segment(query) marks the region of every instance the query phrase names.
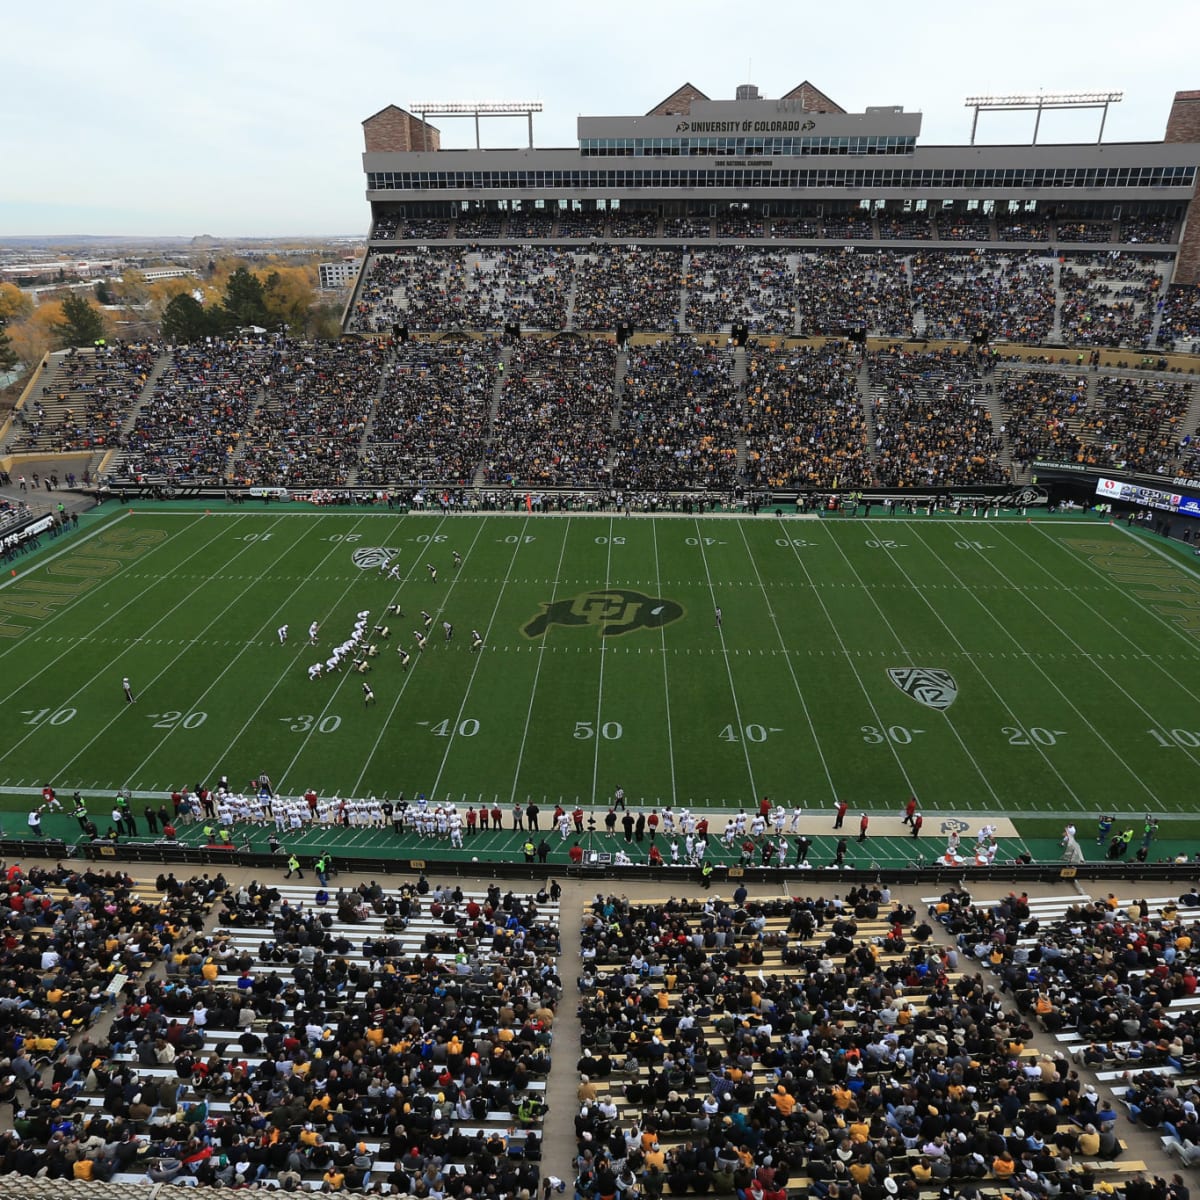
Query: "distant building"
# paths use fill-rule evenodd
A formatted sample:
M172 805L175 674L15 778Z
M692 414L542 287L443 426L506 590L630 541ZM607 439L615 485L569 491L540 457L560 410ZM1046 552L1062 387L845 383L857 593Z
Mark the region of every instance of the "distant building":
M323 289L337 289L352 285L357 278L362 260L355 258L348 258L340 261L319 264L319 286Z

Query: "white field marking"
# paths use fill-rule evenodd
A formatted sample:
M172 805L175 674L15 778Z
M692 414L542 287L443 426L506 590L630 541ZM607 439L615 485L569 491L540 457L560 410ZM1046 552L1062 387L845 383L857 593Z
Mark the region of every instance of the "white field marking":
M95 625L92 633L83 638L71 638L71 647L76 646L82 640L91 640L95 632L124 613L129 608L143 602L149 591L144 591L132 598ZM71 652L70 647L47 661L40 670L23 678L8 694L9 699L17 695L25 687L58 663ZM89 589L81 595L80 600L94 601L103 591L108 582L117 580L123 572L119 572L103 582L95 589ZM184 558L181 565L185 564L204 552L218 539L219 534ZM169 576L157 576L152 587L173 581L176 577L173 571ZM7 650L0 654L0 658L31 638L23 637ZM134 644L142 640L142 634L138 636L120 640L127 645ZM74 607L73 603L51 617L51 621ZM159 545L164 548L170 540L169 538ZM42 636L40 632L32 636L37 639ZM152 554L159 547L155 547L147 553Z
M65 615L82 603L94 601L110 582L115 582L123 576L139 577L140 572L132 571L160 549L166 548L174 535L169 535L164 541L146 551L145 555L130 561L114 574L106 577L94 588L88 589L70 603L60 608L36 627L39 634L60 617ZM130 514L124 513L113 520L103 524L56 553L30 566L29 570L15 578L11 577L0 584L0 590L29 578L34 572L65 554L76 549L87 540L101 533L108 531ZM94 627L98 630L131 605L140 601L139 597L124 605ZM20 647L27 638L21 637L0 652L0 660ZM184 562L190 561L192 554Z
M996 811L1003 812L1003 803L980 764L956 727L949 717L948 710L941 710L946 724L958 742L963 752L971 762L998 807ZM835 544L852 573L891 633L904 655L908 658L908 651L875 596L865 587L856 569L836 538ZM917 588L907 573L900 567L891 547L885 545L883 539L878 539L880 545L894 565L901 571L911 591L918 595L954 640L959 649L965 651L965 649L938 614L922 590ZM984 673L982 667L967 655L968 660L998 699L1003 704L1001 697ZM1057 776L1057 770L1045 755L1045 751L1039 745L1039 751ZM1071 791L1059 774L1060 782ZM1072 798L1079 799L1072 790Z
M74 638L70 639L68 648L51 659L38 671L24 678L9 694L10 699L19 693L21 689L38 678L66 657L81 640L91 640L90 635L86 639ZM96 626L97 629L101 628L133 605L143 602L148 592L142 592L115 611ZM111 666L110 662L79 687L66 701L60 702L60 707L69 703ZM149 641L142 634L136 636L110 640L122 642L122 652L131 647ZM206 552L216 538L214 537L191 553L183 562L187 563L191 559ZM190 597L186 595L165 613L149 629L153 628L168 617ZM10 746L8 750L14 750L36 731L38 727L34 727L24 738ZM153 586L171 582L174 576L161 576ZM85 594L85 598L94 598L98 593L90 592ZM244 552L245 546L234 557Z
M259 644L257 639L275 627L275 622L286 605L295 602L295 593L285 593L284 599L260 625L251 639L247 639L242 647L211 680L209 684L193 702L193 706L203 700L238 662L250 647ZM289 657L288 664L275 683L264 695L239 733L238 738L295 663L295 658ZM182 726L177 724L167 731L130 777L134 778L159 751L168 739ZM335 541L310 571L309 578L322 568L332 555L344 547L344 543ZM236 737L227 746L205 777L211 776L219 767L221 760L237 741ZM356 581L352 579L340 595L345 596ZM299 546L300 538L289 546L289 552ZM302 646L306 644L298 638L296 643ZM356 521L352 529L360 522ZM302 592L302 586L296 592Z
M1176 556L1155 545L1150 541L1127 527L1115 523L1112 527L1116 529L1123 535L1171 563L1184 573L1190 575L1194 578L1200 579L1200 573L1188 564L1179 560Z
M671 705L669 685L669 677L666 650L665 624L660 629L664 689L666 713L666 725L668 737L668 750L671 781L670 801L673 807L677 801L677 787L674 760L675 756L671 715ZM651 528L655 560L656 596L662 598L663 586L657 541L657 523L651 523Z
M1059 625L1039 609L1040 614L1053 625L1080 651L1084 658L1103 673L1137 707L1155 724L1159 725L1145 707L1138 701L1104 669L1096 659L1086 654L1075 640ZM1086 608L1135 649L1140 649L1136 642L1077 592L1073 596L1073 601ZM1175 686L1184 691L1195 701L1200 702L1200 697L1188 688L1180 676L1170 671L1154 657L1148 655L1144 658L1170 679ZM1049 569L1035 559L1014 542L1006 538L1007 542L1048 576L1054 578ZM1185 746L1179 745L1193 762L1200 763L1200 759ZM1004 573L993 567L1002 577L1007 578ZM1114 584L1114 590L1124 595Z
M1165 812L1165 805L1155 792L1150 788L1112 744L1083 714L1053 676L1031 656L1026 656L1027 660L1060 696L1082 724L1111 755L1153 802ZM970 587L963 587L965 591L1018 650L1024 649L1020 642ZM1051 617L1023 592L1018 592L1021 598L1035 608L1042 620L1054 627L1060 635L1082 652L1082 647ZM1092 659L1082 660L1091 663L1149 719L1153 720L1149 713L1101 666ZM962 583L958 575L934 548L917 532L918 539L927 550L957 582ZM986 556L979 555L997 575L1011 583L1009 577ZM1018 725L1024 727L1019 720Z
M321 721L327 716L343 685L349 680L351 672L348 670L342 674L333 688L325 704L321 709L310 730L304 734L298 750L280 776L280 785L294 767L314 735L318 733ZM395 603L404 586L409 583L418 567L424 570L424 564L427 559L419 551L414 554L407 572L396 588L392 589L391 597L387 604ZM445 521L444 515L438 522L433 531L432 537L437 535ZM434 544L430 541L425 544L425 552L429 553L429 547ZM443 611L442 607L438 606L434 613L435 617ZM453 589L454 582L452 581L446 595ZM403 515L399 519L400 523L404 523L405 519ZM410 665L410 672L416 664L414 663ZM345 545L344 540L340 545ZM383 726L386 728L386 721ZM243 735L239 733L239 737Z
M1043 537L1071 556L1073 560L1085 566L1100 578L1108 590L1114 591L1123 598L1135 604L1148 615L1178 637L1194 652L1198 649L1196 640L1180 628L1172 624L1141 601L1133 592L1124 590L1118 581L1107 576L1084 555L1061 541L1053 538L1039 530ZM1128 533L1139 544L1160 554L1186 573L1192 574L1186 565L1178 562L1171 556L1148 543L1142 543L1135 533Z
M430 797L435 797L458 731L461 726L473 683L479 668L485 656L477 653L452 729L450 733L439 769L429 793ZM522 540L528 524L528 518L513 548L513 553L503 582L498 591L496 601L484 632L485 646L489 636L519 552L523 544Z
M356 796L371 762L381 743L402 700L404 693L424 656L419 654L416 661L411 663L396 694L386 718L381 724L380 730L370 752L365 758L359 775L350 794ZM457 574L451 578L439 614L446 611L446 603L461 579ZM477 527L475 535L468 548L468 555L472 552L485 526L481 521ZM405 577L405 583L411 578L413 567ZM413 566L422 565L419 555ZM391 603L395 602L395 595L400 595L397 588Z
M731 696L748 774L752 801L757 801L759 795L750 759L748 741L744 734L745 726L742 717L728 653L726 648L723 624L717 626L717 631L721 644ZM704 564L713 610L722 606L718 604L698 519L694 521L697 543Z
M840 798L819 738L805 697L800 687L794 668L791 655L785 653L784 660L791 677L831 792L832 799L836 802ZM738 529L751 562L781 648L787 651L787 646L779 626L770 597L767 592L755 557L745 533L745 523L739 523Z
M510 804L516 804L516 792L532 717L537 686L543 659L550 632L549 627L542 636L532 684L530 690L529 701L517 758L509 800ZM564 533L552 591L551 601L552 605L557 597L559 580L565 555L565 548L570 535L571 523L569 515Z
M62 773L120 720L128 707L123 701L116 714L70 758L59 765L58 772ZM171 669L192 648L186 643L183 648L169 660L163 668L150 678L148 683L135 686L135 691L143 695L159 680L170 673ZM196 596L194 592L186 592L179 601L159 617L145 632L150 632L167 619L178 609ZM80 695L84 689L94 683L99 677L110 669L119 674L114 662L106 664L72 694L68 701ZM240 595L235 595L200 631L201 635L212 627L232 608L240 601ZM244 544L229 561L232 562L258 544L258 542ZM292 546L281 552L275 561L287 554ZM169 577L165 577L163 582L169 582Z
M799 549L788 538L790 550L811 586L812 594L819 604L832 633L836 639L842 652L841 656L853 672L872 715L876 728L884 731L888 725L881 716L870 691L867 687L842 637L840 629L831 615L819 588L812 579L807 565L799 553ZM910 795L917 795L918 792L892 739L887 737L887 744ZM830 531L830 541L840 548L836 534ZM865 594L869 594L865 588L860 588Z
M34 560L25 572L18 572L16 576L11 576L0 583L0 590L22 581L31 573L69 553L101 533L106 532L130 515L127 511L105 521L88 532L70 540L64 547L45 557L40 557Z
M915 587L907 571L902 567L890 548L882 547L889 558L905 579L914 594L918 596L946 631L959 650L966 652L963 644L953 632L922 590ZM970 656L966 655L967 662L975 668L977 674L1016 725L1024 728L1024 723L1017 718L1012 708L1003 698L980 663ZM1067 782L1041 745L1035 742L1038 753L1069 795L1082 806L1084 802L1081 798ZM996 799L998 807L997 811L1005 811L1003 803L988 783L989 790ZM935 555L940 563L941 557Z
M603 739L601 732L603 719L602 714L604 674L608 648L601 634L601 651L599 663L599 676L595 730L595 738L591 803L596 803L600 750ZM613 519L610 515L606 552L605 592L607 592L611 575L611 556L613 541Z

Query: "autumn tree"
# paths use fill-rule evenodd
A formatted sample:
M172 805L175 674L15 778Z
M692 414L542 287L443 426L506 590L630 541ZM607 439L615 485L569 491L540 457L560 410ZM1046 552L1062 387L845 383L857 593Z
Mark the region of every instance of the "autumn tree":
M59 348L67 348L89 346L104 337L105 332L103 318L96 308L83 296L71 294L62 301L62 320L53 327Z
M272 270L267 276L263 284L264 304L275 326L286 326L297 335L304 333L308 312L314 300L314 291L307 271L295 266Z
M56 342L55 328L63 319L61 301L51 300L42 303L24 319L8 325L7 331L17 353L24 364L33 367Z
M222 312L207 309L188 291L175 296L164 308L161 324L161 334L166 341L176 345L193 342L220 331Z
M254 325L271 328L278 322L273 319L266 306L264 284L245 267L239 267L230 277L226 286L222 306L232 325L239 327Z
M5 282L0 284L0 324L5 325L26 319L31 315L35 306L28 296L12 283Z
M4 325L0 322L0 373L5 373L9 371L20 361L20 357L15 349Z

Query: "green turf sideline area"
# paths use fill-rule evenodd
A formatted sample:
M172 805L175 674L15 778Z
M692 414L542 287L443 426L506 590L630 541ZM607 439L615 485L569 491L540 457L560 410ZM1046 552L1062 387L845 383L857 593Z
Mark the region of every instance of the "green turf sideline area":
M894 813L912 792L929 813L1186 813L1200 757L1200 581L1187 563L1123 528L1092 521L849 520L397 515L376 510L142 510L118 513L34 560L0 590L0 787L11 806L25 809L33 786L154 792L227 774L238 787L265 769L284 792L499 800L603 804L619 784L634 803L747 808L757 796L827 810L839 796L855 809ZM361 676L348 672L310 682L307 625L321 622L321 658L365 610L392 628L368 676L376 703L364 706ZM422 608L435 618L424 653L412 645ZM130 677L138 703L125 704L120 680ZM403 643L413 654L406 672L395 651ZM483 649L471 651L470 629L483 634ZM383 561L398 565L396 580L377 569ZM397 602L406 618L384 615Z

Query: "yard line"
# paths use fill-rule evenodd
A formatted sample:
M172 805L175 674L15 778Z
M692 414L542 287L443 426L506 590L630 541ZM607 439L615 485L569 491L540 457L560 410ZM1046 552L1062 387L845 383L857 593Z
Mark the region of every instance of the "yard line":
M876 727L882 731L886 725L877 708L875 702L847 648L838 626L831 615L823 597L797 547L789 537L789 548L812 588L812 594L820 606L827 622L839 645L842 652L841 656L853 672L872 715ZM910 795L916 796L918 791L910 776L894 742L888 737L887 744ZM846 557L837 541L838 534L830 529L830 539ZM901 646L899 639L892 628L892 635ZM786 657L790 665L791 655ZM870 595L864 587L864 594Z
M675 757L671 717L671 707L666 649L665 626L660 626L660 636L663 653L661 658L663 670L669 762L671 777L671 787L670 800L673 807L676 801L676 779L674 761ZM661 596L664 584L662 580L657 539L657 522L652 520L651 528L655 560L656 594ZM657 796L655 807L659 807Z
M1073 560L1085 566L1100 578L1106 586L1106 590L1116 590L1125 598L1131 600L1147 614L1184 642L1191 650L1196 651L1197 645L1196 639L1179 627L1172 624L1145 604L1131 591L1121 590L1117 582L1107 576L1084 556L1076 552L1072 547L1058 539L1051 538L1044 530L1038 529L1041 536L1068 554ZM1172 555L1148 542L1143 541L1139 536L1130 530L1120 530L1139 544L1159 555L1188 575L1194 575L1190 568Z
M509 803L516 803L516 791L529 731L539 677L547 642L549 638L549 628L542 637L529 698L524 726L514 773L512 788L510 792ZM556 600L558 592L558 581L560 577L571 526L571 519L569 514L563 538L552 591L551 604Z
M18 694L21 689L38 678L71 652L69 648L46 663L39 671L23 678L8 694L9 699ZM142 592L127 602L97 624L94 629L99 630L130 608L143 602L147 593ZM121 571L102 582L97 589L88 589L79 599L93 602L101 595L106 584L120 578ZM182 561L181 566L204 552L226 531L222 530ZM10 652L19 648L29 638L22 638L0 654L0 659ZM73 603L51 617L50 621L68 612L74 605ZM159 576L155 585L170 582L174 575L172 572L172 577ZM167 545L170 540L169 536L162 544L147 553L152 554L158 549Z
M717 631L722 647L722 656L726 669L738 729L745 731L729 658L725 643L723 625L717 624ZM694 520L697 542L701 555L714 610L718 607L715 591L698 520ZM758 793L749 754L748 739L744 735L741 738L753 801L757 801Z
M766 590L758 565L745 532L745 522L739 522L737 526L751 562L780 645L785 652L784 660L791 677L831 792L832 799L836 802L839 797L821 742L818 736L804 695L799 684L790 655L786 654L787 646L779 626L769 595Z
M1153 715L1115 679L1107 671L1098 660L1098 656L1087 655L1080 644L1059 624L1038 607L1039 616L1050 624L1084 656L1084 660L1097 669L1155 725L1161 724ZM1137 649L1137 644L1122 631L1079 595L1075 594L1072 598L1074 604L1081 604L1097 616L1116 633ZM1189 694L1193 700L1200 699L1185 686L1179 678L1150 655L1144 657L1156 667L1174 683ZM1135 774L1122 755L1117 754L1111 744L1104 742L1131 774ZM1179 748L1195 763L1200 764L1200 759L1187 747L1180 744ZM998 568L992 560L980 555L996 573L1007 580L1008 576ZM1043 566L1021 549L1023 554L1048 575L1052 574ZM1020 592L1030 605L1034 604L1032 599ZM1139 782L1152 796L1153 794L1139 778ZM1011 545L1020 550L1010 539L1006 539Z
M602 740L602 709L605 663L608 656L608 648L605 644L602 635L600 648L599 677L596 718L594 736L595 740L591 802L594 806L596 802L599 757ZM613 520L610 516L606 550L605 592L609 587L609 581L611 574L611 555L613 539Z
M357 796L363 779L375 754L389 727L409 684L422 660L420 654L416 663L412 664L406 673L394 699L385 721L381 724L380 730L370 752L366 757L350 795ZM439 613L445 611L446 603L461 579L459 575L452 576L450 585L445 594ZM469 546L468 556L472 553L485 524L479 521L475 536ZM405 577L405 583L412 576L412 568ZM420 564L419 555L414 567Z
M113 717L100 731L69 759L57 768L57 772L61 773L100 737L104 734L113 723L119 719L120 713L124 711L126 706L123 702L117 716ZM107 662L59 705L64 705L68 704L82 694L85 689L96 681L103 674L113 668L113 662ZM176 610L193 598L194 593L187 592L169 609L158 618L146 631L148 633L170 617ZM138 690L143 691L147 689L167 672L182 654L186 652L186 647L170 661L164 669L150 679L149 683L141 686ZM48 665L41 670L24 682L30 682L70 653L70 648L46 664ZM16 749L36 733L41 726L35 726L31 731L18 741L7 747L6 752L10 752ZM220 612L203 630L210 628L228 608L238 601L235 599ZM248 543L234 555L234 559L246 552L257 543ZM197 549L189 558L204 552L212 541ZM144 593L135 601L130 601L133 603L144 600ZM170 577L164 577L161 582L170 583ZM141 642L147 640L143 637L134 641ZM19 686L14 692L19 691Z
M241 649L210 682L203 692L191 702L193 708L211 692L225 675L237 664L250 646L256 645L259 637L273 629L274 623L285 606L294 601L294 593L286 592L283 600L259 626L252 639L244 641ZM168 731L128 778L133 779L159 751L165 743L181 726L175 726ZM294 664L295 659L290 659L288 665L271 688L263 697L239 733L239 737ZM309 574L309 578L322 568L329 558L344 546L344 540L331 543L329 549L314 566ZM211 776L217 769L221 760L236 742L236 737L227 746L205 777ZM291 543L280 557L284 557L297 548L299 541ZM352 588L356 580L352 579L342 593L342 598ZM361 522L361 517L350 529L356 528Z
M340 692L343 685L351 677L348 669L334 687L329 697L309 732L305 734L296 753L280 776L280 785L294 767L306 748ZM405 585L411 580L414 573L421 564L422 555L420 551L415 551L412 562L400 585L392 591L392 600L388 603L395 603L395 597L399 595ZM443 516L436 526L432 536L436 536L447 518ZM425 543L427 553L432 542ZM452 582L447 592L453 589L454 583ZM401 690L407 686L407 679ZM410 670L415 670L415 662ZM441 612L443 608L439 607L437 611Z
M888 630L895 639L896 646L900 646L900 653L907 655L908 651L905 646L904 642L900 641L900 635L895 630L895 626L888 619L887 613L883 611L880 601L876 600L870 589L863 582L863 577L859 575L857 570L845 550L842 550L841 542L834 538L834 544L850 569L851 573L858 582L858 586L863 589L863 595L867 596L875 607L875 611L879 614L883 624L888 626ZM971 761L972 765L978 774L979 778L983 780L983 786L987 788L993 800L1002 807L996 811L1003 811L1003 802L996 792L996 788L991 786L991 781L984 771L983 767L980 767L978 758L972 754L970 747L962 739L962 735L955 726L953 721L949 719L949 715L943 708L942 713L942 717L946 722L946 726L950 732L954 733L954 738L961 748L964 753ZM942 628L949 632L945 622L939 617L936 611L917 584L913 582L904 569L900 569L914 595L919 595L929 609L942 624ZM972 660L970 655L967 655L967 660L979 673L979 675L989 687L998 700L1000 700L1000 692L991 686L991 680L986 677L981 667ZM895 556L885 545L884 548L895 565L899 567L899 563L895 563ZM960 650L965 649L961 642L955 636L954 640ZM1067 787L1069 793L1070 789L1067 785L1067 781L1063 779L1063 787ZM1079 798L1073 791L1071 794L1078 800ZM1050 763L1050 768L1054 771L1054 764ZM1042 749L1042 757L1045 758L1045 751ZM1062 779L1061 775L1057 777ZM1055 773L1057 776L1057 769Z
M949 627L923 591L916 587L908 573L900 564L890 547L884 546L882 548L893 564L901 573L912 590L926 605L960 650L965 652L965 647ZM1017 725L1023 724L1008 703L1003 698L979 663L969 653L965 659L976 671L980 678ZM1039 754L1068 794L1084 809L1088 807L1061 774L1040 743L1035 743ZM989 784L989 789L1001 808L997 811L1004 811L1002 802ZM913 533L916 528L915 523L908 532ZM981 607L987 608L976 598ZM1015 643L1022 650L1019 643Z
M471 671L455 721L450 733L439 769L429 793L431 798L436 798L438 787L460 726L474 680L484 656L479 654ZM484 632L485 644L496 618L505 590L508 585L516 559L523 542L523 538L528 526L527 517L513 549L513 554L504 578L498 591L496 601Z

